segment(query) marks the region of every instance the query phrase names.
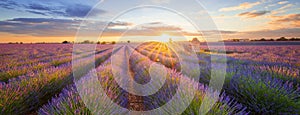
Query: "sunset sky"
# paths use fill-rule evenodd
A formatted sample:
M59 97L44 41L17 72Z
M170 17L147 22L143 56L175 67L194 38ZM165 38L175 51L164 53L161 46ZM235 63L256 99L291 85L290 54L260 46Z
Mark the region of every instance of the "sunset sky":
M80 29L85 34L81 34L82 39L94 38L98 36L102 28L107 28L103 33L102 41L108 41L117 40L120 35L126 36L125 40L137 40L146 39L152 36L164 36L168 35L177 38L174 36L184 36L189 39L202 36L204 32L208 36L212 36L219 31L222 33L223 39L250 39L271 38L277 38L282 36L289 37L300 37L300 4L299 0L290 0L286 1L278 0L200 0L196 3L195 0L105 0L100 4L98 0L1 0L0 3L0 42L60 42L65 40L74 41L78 29L83 20L85 20ZM142 7L125 12L123 12L133 7L142 5L151 5L156 7L147 8ZM207 15L206 12L214 22L216 28L209 23L204 22ZM195 23L201 25L200 30L194 27L192 23ZM185 16L192 20L191 24L181 16ZM159 7L163 7L171 9L177 12L171 12ZM87 18L85 17L91 9L92 11ZM199 8L201 5L205 9Z

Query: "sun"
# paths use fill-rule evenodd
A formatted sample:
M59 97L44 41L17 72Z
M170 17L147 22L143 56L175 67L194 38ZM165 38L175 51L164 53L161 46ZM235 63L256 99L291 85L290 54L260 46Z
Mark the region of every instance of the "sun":
M168 42L171 37L171 36L167 34L163 34L159 37L159 41L164 42Z

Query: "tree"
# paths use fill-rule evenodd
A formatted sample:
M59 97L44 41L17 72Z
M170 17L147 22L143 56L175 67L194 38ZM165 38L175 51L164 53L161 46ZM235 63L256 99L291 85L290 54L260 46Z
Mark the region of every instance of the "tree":
M291 38L290 41L300 41L300 38Z
M64 44L68 44L70 42L66 41L61 42Z
M101 44L106 44L106 42L104 41L102 41Z
M95 42L88 40L84 40L84 41L80 43L84 44L93 44Z
M111 44L116 44L115 40L114 42L113 40Z
M284 37L279 37L281 38L277 39L277 41L286 41L289 40Z
M130 43L130 40L128 40L127 43Z
M191 42L194 44L199 44L200 42L197 38L193 38Z
M268 41L264 38L261 38L260 41Z

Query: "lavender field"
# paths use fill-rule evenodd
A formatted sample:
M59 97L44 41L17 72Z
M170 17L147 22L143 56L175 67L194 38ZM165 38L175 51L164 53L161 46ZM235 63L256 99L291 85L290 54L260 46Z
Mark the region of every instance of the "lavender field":
M191 98L191 103L179 114L190 115L197 115L201 113L199 109L206 95L213 98L217 97L217 100L206 113L210 115L227 115L236 114L243 115L248 114L252 115L261 114L300 114L300 45L226 45L224 50L219 46L213 46L209 48L205 45L200 45L200 50L196 50L196 54L197 60L192 60L190 52L191 50L191 45L185 45L181 52L173 49L182 44L172 43L148 42L142 44L128 43L112 45L94 45L97 47L91 47L89 51L85 49L81 50L73 50L73 44L0 44L0 115L10 114L17 115L32 114L51 115L68 114L66 115L110 114L131 114L131 111L147 111L157 109L169 102L177 93L179 98ZM217 71L212 70L213 67L217 68L221 65L226 65L226 70L224 83L221 90L211 89L209 86L211 78ZM144 96L132 94L129 90L145 93L149 93L151 91L141 91L134 87L134 83L127 79L131 79L139 84L146 84L153 79L158 79L165 75L165 81L160 81L150 89L159 89L151 95ZM185 67L192 72L199 72L200 76L183 72L182 69L184 65L178 55L184 56L191 66ZM179 111L182 107L174 105L158 113L169 114ZM183 91L179 88L181 84L186 85L187 89ZM120 108L111 107L111 102L117 104ZM120 81L129 89L125 89L120 86ZM74 70L81 70L77 74L75 79ZM195 69L193 65L199 65L200 68ZM165 73L158 72L161 69L165 70ZM99 83L99 86L90 84ZM118 75L119 81L114 75ZM174 102L177 103L187 103L185 102ZM224 60L224 55L226 55L226 60ZM153 71L156 75L151 75Z

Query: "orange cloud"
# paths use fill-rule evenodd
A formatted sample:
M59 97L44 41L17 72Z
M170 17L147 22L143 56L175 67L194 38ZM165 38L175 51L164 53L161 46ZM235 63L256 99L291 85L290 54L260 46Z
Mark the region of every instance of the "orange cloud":
M283 6L274 11L272 11L272 14L275 15L279 14L284 13L290 8L294 5L292 4L287 4Z
M278 2L278 4L285 4L289 2L287 1L282 1Z
M237 6L222 8L218 10L221 11L228 11L243 10L248 9L260 4L262 3L260 2L256 2L252 3L247 2L240 4Z
M241 16L249 18L253 18L264 15L270 12L271 11L257 11L253 12L247 12L241 13L237 16Z
M293 4L288 4L278 9L279 10L285 10L293 6Z
M205 36L206 37L213 36L213 34L218 34L218 32L221 32L222 34L223 39L256 39L265 38L269 39L272 38L276 38L283 37L283 36L288 38L295 37L300 37L300 32L299 34L300 28L288 28L286 29L277 29L273 30L267 29L263 30L251 31L227 31L229 32L223 31L212 31Z
M274 16L270 17L272 18L272 21L268 23L272 26L278 28L287 28L298 27L299 29L300 25L300 14L287 14L289 15L278 16Z

